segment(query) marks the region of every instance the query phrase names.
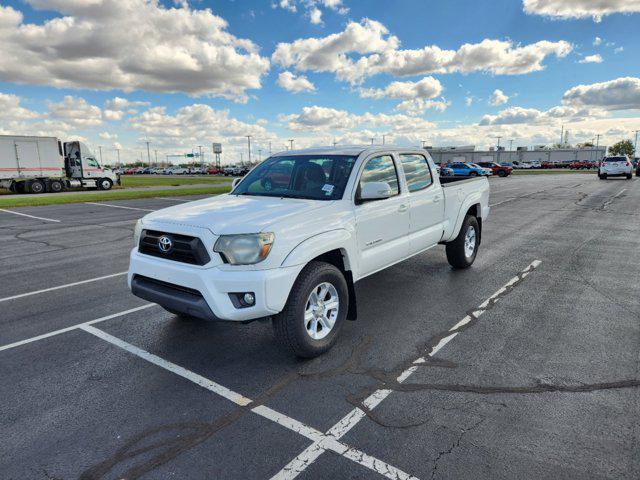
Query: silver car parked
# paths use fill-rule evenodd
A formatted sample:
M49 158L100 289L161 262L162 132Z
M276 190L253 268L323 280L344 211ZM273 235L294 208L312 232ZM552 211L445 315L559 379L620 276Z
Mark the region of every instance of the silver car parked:
M633 166L630 160L627 156L611 156L607 157L604 157L599 166L598 173L600 179L605 181L608 177L623 176L628 179L632 179Z

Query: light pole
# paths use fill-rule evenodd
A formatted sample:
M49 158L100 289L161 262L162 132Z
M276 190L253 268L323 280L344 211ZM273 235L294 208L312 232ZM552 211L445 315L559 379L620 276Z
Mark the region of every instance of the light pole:
M383 134L382 137L383 141L382 142L383 145L385 145L386 139L386 134Z
M248 145L248 159L249 165L251 162L251 141L250 141L252 137L251 135L247 135ZM241 162L242 164L242 159Z
M203 147L202 145L198 145L199 153L199 157L201 165L201 168L204 169L204 165L203 152Z
M636 130L634 131L635 135L634 154L634 158L637 157L639 157L637 149L638 141L638 134L640 131L640 130Z
M374 137L372 137L370 138L371 142L371 145L373 145L374 141Z
M240 161L242 167L243 164L243 154L244 153L240 152Z
M258 162L262 161L261 160L261 155L262 149L258 149L259 156L258 157Z
M119 167L120 165L120 149L118 148L116 148L117 156L117 161Z
M148 161L149 166L151 166L150 148L150 143L151 142L147 141L145 142L147 147Z
M497 153L497 163L499 163L500 157L500 141L502 137L500 136L495 137L497 140L497 145L496 149Z
M158 164L158 150L156 149L154 150L155 158L155 165L157 168Z
M596 161L598 161L599 163L598 157L599 145L599 141L601 136L602 135L598 134L596 136L596 153L595 151Z
M289 139L290 145L290 150L293 150L293 145L294 139Z
M101 166L103 164L102 151L102 146L99 146L99 152L100 162Z
M273 142L269 141L269 155L273 154L272 153L272 143Z
M510 139L509 141L510 143L509 152L509 162L512 162L512 151L513 151L512 147L513 145L514 139Z

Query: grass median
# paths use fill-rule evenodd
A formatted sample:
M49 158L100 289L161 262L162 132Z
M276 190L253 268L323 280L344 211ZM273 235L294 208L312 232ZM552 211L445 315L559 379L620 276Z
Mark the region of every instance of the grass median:
M122 187L126 188L154 186L172 186L189 185L210 184L231 183L232 177L205 176L205 175L196 177L188 176L168 176L146 175L122 175L121 178Z
M561 169L549 169L545 170L533 169L514 169L512 173L515 175L533 175L556 174L590 174L594 175L598 172L595 170L583 170Z
M0 208L36 206L66 204L71 203L96 202L114 200L123 200L138 199L160 197L168 197L198 195L217 195L230 191L230 185L223 186L197 187L178 189L152 190L154 189L129 191L125 189L92 194L68 193L63 193L56 195L49 195L40 197L36 196L21 197L20 195L9 195L0 197Z

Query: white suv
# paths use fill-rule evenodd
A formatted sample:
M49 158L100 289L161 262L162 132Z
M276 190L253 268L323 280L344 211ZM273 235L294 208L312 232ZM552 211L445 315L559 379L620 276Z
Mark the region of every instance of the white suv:
M627 179L632 179L633 165L627 156L609 156L611 157L606 157L601 161L598 172L599 177L601 180L605 180L609 177L618 176L626 176Z

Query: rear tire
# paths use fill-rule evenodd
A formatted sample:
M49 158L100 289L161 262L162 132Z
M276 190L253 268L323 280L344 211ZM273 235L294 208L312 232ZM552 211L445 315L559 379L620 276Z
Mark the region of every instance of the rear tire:
M626 178L628 179L626 180L631 180L632 178L632 174L627 174Z
M474 263L479 246L480 234L480 230L478 221L475 216L467 215L464 220L458 235L454 240L446 244L446 251L447 259L451 266L456 269L464 269L469 267Z
M45 192L46 188L44 182L43 182L39 180L34 180L29 184L27 189L29 193L39 194Z
M478 173L474 171L472 171L471 173L470 171L470 176L473 177L479 176L478 175Z
M330 350L335 343L339 332L345 320L349 307L349 296L347 283L342 272L332 264L314 261L308 264L301 272L293 285L286 304L282 312L273 317L273 327L276 338L283 347L298 357L305 358L314 358ZM329 307L336 304L335 308Z
M64 185L62 181L58 180L52 180L49 185L50 191L54 193L58 193L63 191L64 189Z
M499 170L498 173L497 173L499 177L504 177L506 176L506 172L502 170Z

